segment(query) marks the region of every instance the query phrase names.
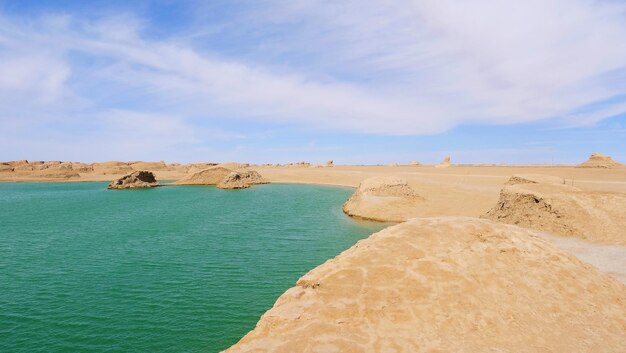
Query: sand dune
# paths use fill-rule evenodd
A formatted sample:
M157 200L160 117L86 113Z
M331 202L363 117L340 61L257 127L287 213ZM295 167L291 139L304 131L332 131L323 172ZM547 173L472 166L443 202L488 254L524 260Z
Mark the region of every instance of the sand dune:
M518 352L626 352L626 286L535 236L532 231L479 219L463 218L431 218L412 220L387 229L361 241L345 252L308 273L278 299L274 307L264 314L254 330L226 352L480 352L493 351Z

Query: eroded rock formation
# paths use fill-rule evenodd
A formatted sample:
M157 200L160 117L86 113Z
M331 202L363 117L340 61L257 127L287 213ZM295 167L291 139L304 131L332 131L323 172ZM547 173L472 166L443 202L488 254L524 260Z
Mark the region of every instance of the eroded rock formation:
M619 166L621 164L613 160L610 156L599 153L593 153L588 160L579 165L579 167L588 168L611 168Z
M349 215L371 220L397 222L406 220L412 208L415 208L417 204L423 202L424 199L413 190L405 180L393 177L373 177L362 181L356 191L347 201L343 206L343 211Z
M549 176L533 175L512 176L501 191L500 197L496 205L482 217L492 220L545 231L559 235L572 236L596 242L626 245L626 194L601 192L587 192L567 184L563 179Z
M110 183L107 188L110 189L118 189L141 188L145 188L154 187L159 185L153 173L148 171L136 171L123 177L115 180Z
M218 188L225 189L241 189L250 187L251 185L260 184L264 184L268 183L258 172L250 170L251 171L234 171L229 174L221 181L217 185Z

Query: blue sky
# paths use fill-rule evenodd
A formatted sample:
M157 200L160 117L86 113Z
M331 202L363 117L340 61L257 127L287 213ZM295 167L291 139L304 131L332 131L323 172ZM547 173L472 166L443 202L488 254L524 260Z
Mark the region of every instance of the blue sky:
M618 1L556 0L501 1L481 0L466 2L440 0L280 1L0 1L0 160L20 159L102 161L106 160L229 161L268 163L297 161L376 164L420 162L433 163L450 154L455 163L579 163L593 152L604 152L626 163L626 3Z

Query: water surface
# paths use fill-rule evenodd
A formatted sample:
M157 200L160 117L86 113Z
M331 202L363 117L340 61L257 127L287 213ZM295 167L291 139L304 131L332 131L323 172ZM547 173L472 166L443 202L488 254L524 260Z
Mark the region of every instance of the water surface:
M269 309L279 295L294 284L301 275L382 227L378 224L358 222L343 215L340 208L352 189L325 186L274 184L257 186L248 190L227 191L209 187L168 187L140 190L105 190L106 183L0 183L0 352L217 352L230 346L253 327L262 313Z

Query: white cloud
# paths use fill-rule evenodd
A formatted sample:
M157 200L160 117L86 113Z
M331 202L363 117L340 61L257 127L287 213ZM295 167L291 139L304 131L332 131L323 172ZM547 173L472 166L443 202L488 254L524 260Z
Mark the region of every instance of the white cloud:
M258 30L271 26L278 34L264 35L256 50L244 57L229 57L205 47L200 48L182 37L156 40L141 35L150 24L128 15L91 22L67 15L51 15L29 23L0 18L0 110L0 119L29 113L42 121L67 115L73 118L82 110L86 119L97 119L104 113L127 111L160 116L158 123L142 133L158 137L164 132L192 141L202 141L202 137L192 133L198 126L190 117L214 121L234 118L308 126L325 129L386 134L417 134L442 132L460 124L475 122L510 124L550 118L562 119L568 125L593 123L626 110L623 102L610 100L626 93L626 45L626 7L620 3L581 0L521 1L390 1L370 0L337 2L323 0L302 2L265 1L254 6L255 16L245 13L232 20L231 28ZM273 64L259 58L264 52L290 59ZM123 119L136 122L142 119L128 114ZM596 109L588 108L601 100L606 102ZM213 27L208 33L220 35ZM171 118L176 127L166 125Z

